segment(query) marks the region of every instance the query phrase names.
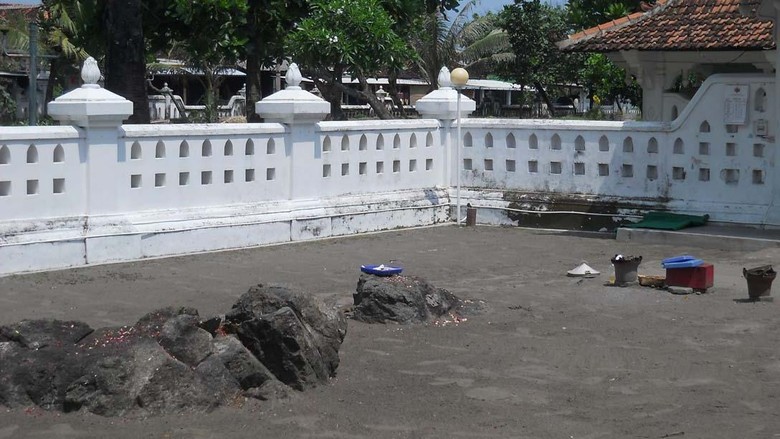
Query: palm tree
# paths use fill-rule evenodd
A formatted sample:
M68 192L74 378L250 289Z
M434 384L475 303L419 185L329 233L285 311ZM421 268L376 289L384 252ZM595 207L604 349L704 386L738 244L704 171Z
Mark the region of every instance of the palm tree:
M442 66L453 66L457 61L459 56L460 40L468 17L468 13L479 0L469 0L461 4L461 8L451 20L447 18L443 6L434 1L421 18L419 24L416 28L421 30L414 35L410 43L417 53L416 69L419 75L430 84L429 91L436 89L438 73Z
M466 24L461 32L461 43L460 60L464 67L475 77L485 77L496 72L501 66L512 62L515 58L507 32L500 27L500 16L489 12L486 16L475 16L473 20Z
M95 25L98 21L97 15L98 7L96 0L43 0L38 19L38 24L42 31L41 43L54 53L50 55L49 78L46 94L46 102L53 100L55 87L64 85L64 71L77 69L88 56L99 57L98 53L102 52L96 44L98 32Z

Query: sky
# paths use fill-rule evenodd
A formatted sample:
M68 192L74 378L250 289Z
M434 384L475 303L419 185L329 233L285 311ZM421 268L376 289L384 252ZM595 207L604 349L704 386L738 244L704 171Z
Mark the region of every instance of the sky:
M491 11L495 12L500 10L506 5L512 4L515 2L512 0L479 0L478 4L474 11L482 15L487 12Z
M513 4L515 0L478 0L478 4L473 11L482 15L489 11L497 12L501 10L503 6ZM543 3L549 3L555 5L562 5L566 3L566 0L542 0Z

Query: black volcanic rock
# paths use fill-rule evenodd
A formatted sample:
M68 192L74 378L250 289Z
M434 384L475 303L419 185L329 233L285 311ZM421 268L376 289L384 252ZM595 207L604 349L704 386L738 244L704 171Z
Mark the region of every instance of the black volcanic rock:
M197 310L190 308L162 308L143 316L135 325L94 330L84 323L53 320L27 320L0 327L0 405L13 408L35 405L48 410L74 411L83 409L103 416L118 416L133 412L152 414L206 411L232 401L239 395L265 400L290 396L291 388L303 390L325 382L334 375L339 363L338 351L346 333L346 320L342 313L326 305L311 295L281 287L269 287L260 285L252 288L240 298L226 318L201 319Z
M399 275L387 276L378 276L367 274L362 274L358 281L356 292L353 296L354 305L353 312L353 319L368 323L384 323L393 322L401 324L416 324L428 322L446 316L451 313L458 314L471 314L477 310L473 302L463 301L447 290L435 287L420 277Z

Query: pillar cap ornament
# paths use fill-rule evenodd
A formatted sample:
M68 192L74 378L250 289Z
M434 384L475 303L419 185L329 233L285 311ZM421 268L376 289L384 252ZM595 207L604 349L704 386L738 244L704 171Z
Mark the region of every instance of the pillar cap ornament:
M101 73L94 58L88 57L82 67L81 76L84 83L81 87L62 95L48 104L48 114L62 124L71 124L84 127L119 127L123 121L133 114L133 102L128 100L121 96L103 88L98 83L101 77Z
M286 85L285 89L277 92L263 99L255 104L255 112L267 122L275 122L289 124L314 124L325 118L330 112L330 103L310 92L302 89L300 85L303 79L297 63L291 63L285 75Z

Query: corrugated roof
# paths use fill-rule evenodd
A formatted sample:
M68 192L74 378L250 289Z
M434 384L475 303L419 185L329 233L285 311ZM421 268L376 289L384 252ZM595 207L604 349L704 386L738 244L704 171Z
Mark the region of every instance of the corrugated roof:
M758 7L760 0L670 0L665 2L660 0L650 11L636 13L580 32L559 43L560 50L576 52L611 52L623 50L666 51L737 50L767 50L776 48L773 36L773 24L770 20L760 19L749 13Z

